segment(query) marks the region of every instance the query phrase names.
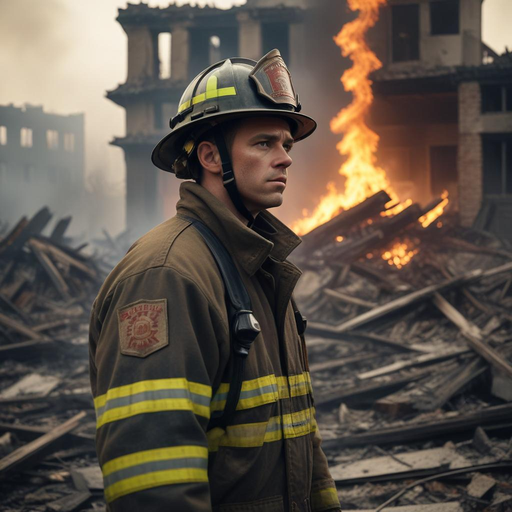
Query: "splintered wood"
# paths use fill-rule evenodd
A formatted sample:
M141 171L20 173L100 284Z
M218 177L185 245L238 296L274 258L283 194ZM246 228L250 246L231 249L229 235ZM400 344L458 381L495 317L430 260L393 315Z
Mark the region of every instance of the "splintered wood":
M305 270L295 294L309 325L306 333L319 427L344 509L415 511L475 510L502 511L512 503L512 448L510 437L512 427L512 349L512 244L485 232L459 226L454 214L447 214L424 229L417 219L427 211L414 204L394 217L382 215L384 197L379 194L307 234L294 262ZM457 467L471 475L471 468L484 467L482 474L465 493L441 476L451 468L448 455L459 461ZM400 489L404 490L383 508L377 507ZM418 486L406 487L405 479L418 479ZM488 440L482 451L482 435ZM421 484L423 476L430 483Z
M0 366L0 493L2 497L2 511L72 511L104 508L102 492L97 477L99 470L94 449L95 424L92 399L88 379L87 324L92 301L105 275L99 268L104 262L83 253L84 246L74 249L66 234L71 218L59 220L49 236L42 234L52 219L50 211L44 207L30 220L24 218L0 240L0 351L2 362ZM72 477L73 465L87 477L85 487L78 488Z

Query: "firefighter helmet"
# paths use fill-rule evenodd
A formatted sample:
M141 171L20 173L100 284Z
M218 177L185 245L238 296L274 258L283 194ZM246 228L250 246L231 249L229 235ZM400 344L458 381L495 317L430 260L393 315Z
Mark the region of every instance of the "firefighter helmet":
M278 50L273 50L257 62L249 59L241 58L231 58L214 64L202 72L189 84L180 101L177 114L170 120L171 132L157 144L152 154L152 161L160 169L175 173L178 178L189 179L193 177L190 170L189 162L194 153L198 139L208 130L226 121L254 116L279 116L290 121L292 135L295 141L303 140L314 131L317 125L313 119L300 113L301 105L292 83L290 73Z

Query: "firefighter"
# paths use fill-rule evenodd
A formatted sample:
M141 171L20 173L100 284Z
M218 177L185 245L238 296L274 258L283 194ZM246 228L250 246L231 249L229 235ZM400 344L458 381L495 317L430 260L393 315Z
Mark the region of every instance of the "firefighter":
M97 452L104 479L105 495L109 511L223 512L340 511L337 492L320 445L303 331L306 326L291 296L301 271L286 259L301 240L266 210L282 203L293 144L311 135L317 123L303 114L287 68L278 50L274 50L257 62L237 57L216 63L198 75L185 90L167 136L154 149L152 159L156 166L186 180L181 186L176 215L140 238L106 279L93 305L90 328L90 356L91 382L97 418ZM238 305L231 295L241 286L250 305ZM212 248L219 241L222 249Z

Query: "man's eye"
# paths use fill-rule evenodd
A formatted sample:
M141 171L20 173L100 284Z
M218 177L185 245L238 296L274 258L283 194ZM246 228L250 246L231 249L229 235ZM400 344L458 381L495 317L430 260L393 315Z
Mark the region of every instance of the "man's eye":
M258 142L258 145L264 147L269 147L269 141L262 141Z
M293 145L289 144L291 145L285 145L283 146L286 152L290 152L293 147Z

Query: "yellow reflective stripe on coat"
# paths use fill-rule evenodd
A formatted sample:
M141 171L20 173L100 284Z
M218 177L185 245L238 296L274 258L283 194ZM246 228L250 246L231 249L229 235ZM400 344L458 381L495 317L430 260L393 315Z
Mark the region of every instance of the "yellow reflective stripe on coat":
M114 459L104 464L102 468L106 501L110 502L124 495L159 486L192 482L208 482L207 468L208 464L208 449L202 446L176 446L137 452Z
M237 405L237 410L244 410L275 402L279 399L282 399L312 394L311 378L307 371L302 374L294 375L287 377L277 377L273 374L247 381L243 381L239 401ZM219 387L211 403L211 412L222 411L225 407L226 401L230 387L230 383L223 383Z
M156 412L182 410L192 411L197 415L209 418L211 397L212 391L210 386L189 381L183 378L176 378L172 379L162 379L142 381L120 387L110 389L106 394L97 397L94 401L97 419L97 429L105 424L141 414Z
M181 104L178 109L178 113L179 113L188 108L193 104L194 105L201 103L209 99L218 98L218 97L235 96L237 95L235 87L218 88L218 80L217 76L213 75L208 79L205 93L200 94L194 97L191 101L189 100Z
M209 452L216 452L221 446L245 448L260 447L264 444L278 441L284 438L294 438L313 433L318 429L314 415L314 407L293 413L280 416L271 417L268 421L238 425L228 426L225 432L221 429L213 429L207 433Z
M336 488L330 487L326 488L314 491L313 490L311 494L312 510L316 512L317 511L329 510L333 508L339 508L340 506Z

